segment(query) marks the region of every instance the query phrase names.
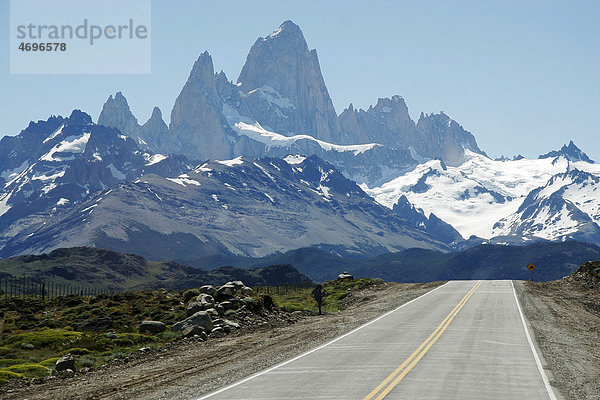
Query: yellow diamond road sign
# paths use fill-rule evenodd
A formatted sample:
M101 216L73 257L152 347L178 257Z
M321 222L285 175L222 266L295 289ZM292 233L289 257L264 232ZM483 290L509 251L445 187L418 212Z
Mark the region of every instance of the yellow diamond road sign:
M532 263L531 263L526 267L531 271L532 271L537 267Z

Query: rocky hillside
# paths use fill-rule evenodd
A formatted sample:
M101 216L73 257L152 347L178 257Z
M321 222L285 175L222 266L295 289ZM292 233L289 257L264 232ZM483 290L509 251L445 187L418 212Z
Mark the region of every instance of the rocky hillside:
M446 250L449 246L429 234L427 223L409 221L406 216L417 211L393 212L378 204L355 183L345 177L331 165L314 156L309 158L292 156L285 159L256 159L241 157L232 160L207 162L179 176L167 177L149 174L135 180L122 183L91 195L89 199L46 221L44 225L31 230L24 230L10 239L0 253L6 257L26 253L40 253L52 248L91 246L138 254L153 260L180 260L217 255L233 255L258 257L302 247L322 245L330 247L345 255L370 255L413 247L421 247ZM449 237L446 232L440 239Z
M169 176L181 174L191 168L191 162L183 156L168 156L142 151L133 140L116 129L94 124L89 115L75 109L68 118L54 116L45 121L32 122L18 135L13 137L5 136L0 141L0 248L13 238L26 231L30 233L43 226L50 220L69 210L99 191L105 190L120 182L134 180L147 173Z
M600 286L600 261L590 261L581 265L578 270L573 273L570 277L572 279L586 284L591 287L596 287Z

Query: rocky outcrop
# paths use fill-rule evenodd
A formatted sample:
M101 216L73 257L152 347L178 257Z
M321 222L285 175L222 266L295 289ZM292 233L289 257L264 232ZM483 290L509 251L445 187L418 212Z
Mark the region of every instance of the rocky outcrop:
M104 104L101 112L98 118L98 124L115 128L128 136L132 137L140 144L140 126L137 119L131 111L127 101L120 90L114 97L111 94Z
M413 156L418 159L440 159L449 165L457 165L463 162L465 149L484 154L478 147L474 136L444 112L426 115L422 113L417 124L413 122L409 115L407 107L402 97L396 95L391 98L380 98L375 106L371 106L368 110L355 110L352 104L341 114L339 118L342 131L342 137L345 143L361 143L374 142L395 148L410 149Z
M570 141L568 145L563 145L561 149L557 151L552 151L545 154L539 156L538 159L553 158L562 156L570 161L575 162L581 161L591 163L595 163L586 154L575 145L573 141Z
M316 50L309 50L301 29L288 19L278 29L266 37L257 39L250 51L237 81L244 94L245 100L255 119L262 125L285 135L306 134L322 140L335 143L339 142L340 129L335 110L322 76Z
M98 119L98 124L118 129L122 133L134 139L141 147L155 152L159 152L165 150L169 143L169 136L168 127L162 117L161 111L158 107L154 107L151 117L145 124L139 125L137 118L132 113L125 97L121 92L117 92L114 97L111 94L105 103Z
M424 212L413 205L409 202L405 195L402 195L393 207L393 211L398 215L414 225L416 227L420 227L427 230L433 237L445 243L452 243L462 241L463 239L459 232L450 225L441 220L432 212L429 217L425 216Z
M454 166L459 165L464 161L464 150L467 149L480 154L485 154L479 149L474 136L443 111L438 114L432 114L424 115L422 112L416 127L417 131L417 135L410 145L415 149L417 153L432 159L438 158L444 161L446 164Z
M164 147L171 152L185 154L190 158L198 160L211 159L230 159L232 154L232 146L228 126L222 112L223 102L217 91L212 58L207 52L203 52L195 63L187 81L175 102L171 115L168 141Z
M157 152L161 151L169 141L169 136L168 127L162 117L162 112L158 107L154 107L151 117L145 124L140 127L140 137L150 150Z
M370 106L368 110L355 110L352 104L341 114L339 118L341 127L343 134L342 138L346 144L353 144L374 142L398 148L408 148L407 143L409 138L415 134L415 124L411 119L408 112L408 108L401 96L396 95L391 98L380 98L375 106Z

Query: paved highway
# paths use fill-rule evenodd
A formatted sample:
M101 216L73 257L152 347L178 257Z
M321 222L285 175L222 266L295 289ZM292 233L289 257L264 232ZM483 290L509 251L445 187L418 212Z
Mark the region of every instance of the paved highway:
M200 399L254 399L258 400L315 399L482 399L556 399L529 336L510 281L452 281L337 339L300 356L203 397Z

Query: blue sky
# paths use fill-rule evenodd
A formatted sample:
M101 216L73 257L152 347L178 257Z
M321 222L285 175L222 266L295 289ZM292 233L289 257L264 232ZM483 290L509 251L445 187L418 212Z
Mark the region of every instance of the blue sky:
M123 92L140 124L148 119L154 105L160 106L167 123L175 99L186 80L194 60L206 49L212 54L216 71L223 70L230 80L236 80L250 48L257 37L267 35L289 18L301 27L310 48L317 48L324 77L338 114L352 102L356 107L367 108L379 98L398 94L403 96L414 120L423 111L427 113L445 111L475 135L481 148L492 156L521 154L532 157L559 147L571 139L594 159L600 159L600 2L596 1L375 1L152 1L152 73L148 75L10 75L9 70L9 0L0 0L1 35L0 99L0 136L17 134L32 120L45 119L52 114L68 115L73 108L80 108L96 119L106 98L117 91Z

